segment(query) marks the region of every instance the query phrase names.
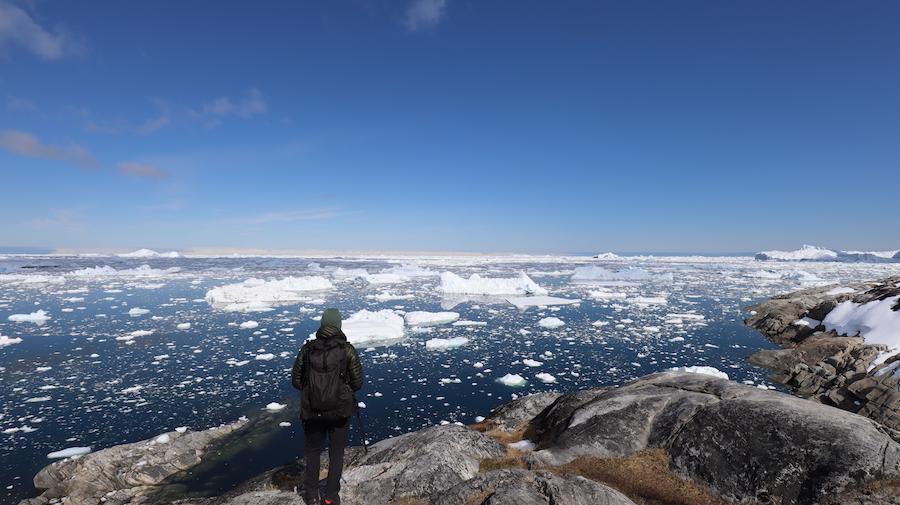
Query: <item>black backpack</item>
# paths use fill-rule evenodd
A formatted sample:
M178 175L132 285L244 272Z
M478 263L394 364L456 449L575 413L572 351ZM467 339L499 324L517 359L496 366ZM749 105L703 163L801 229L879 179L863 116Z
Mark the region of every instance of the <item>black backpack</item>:
M310 348L306 355L304 386L301 401L301 413L305 419L335 420L349 417L353 414L355 403L352 390L347 382L347 374L348 362L346 345L340 342L331 341L326 343L315 341L310 344Z

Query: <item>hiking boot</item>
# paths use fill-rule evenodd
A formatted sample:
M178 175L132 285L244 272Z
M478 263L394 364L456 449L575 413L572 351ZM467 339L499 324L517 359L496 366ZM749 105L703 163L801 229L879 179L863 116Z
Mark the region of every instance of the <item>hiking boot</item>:
M320 505L318 493L313 494L307 493L304 496L304 501L306 505Z

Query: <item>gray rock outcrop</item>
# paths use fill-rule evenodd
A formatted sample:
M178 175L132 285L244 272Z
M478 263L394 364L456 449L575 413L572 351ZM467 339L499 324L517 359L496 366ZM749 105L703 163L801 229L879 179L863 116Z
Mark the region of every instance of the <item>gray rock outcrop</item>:
M560 465L582 456L618 457L627 456L648 448L661 448L669 454L672 468L679 474L708 487L720 496L741 503L815 504L827 496L860 486L873 480L900 477L900 444L892 439L890 430L866 418L780 393L756 388L701 374L668 372L645 377L613 390L564 396L536 417L527 436L539 445L530 458L533 465Z
M22 501L20 505L43 505L60 500L64 503L73 505L98 503L102 501L107 504L127 503L137 497L153 493L158 486L171 476L198 464L212 443L242 427L246 421L237 421L223 426L202 431L170 432L145 441L115 446L77 458L71 458L53 463L42 469L34 478L34 487L43 492L38 497Z
M784 349L761 351L751 356L750 361L773 372L771 378L793 389L798 395L868 417L896 430L900 430L900 377L893 372L894 362L900 359L900 354L885 359L886 346L866 343L863 338L855 335L843 335L827 330L820 322L840 303L849 301L860 304L883 300L900 295L900 275L876 282L862 283L849 286L850 290L834 290L835 286L816 287L779 296L749 308L751 315L744 323L758 330L771 340L784 346ZM893 309L900 310L900 304Z
M463 482L445 491L434 501L434 505L468 505L474 503L481 505L541 505L556 504L579 505L634 505L633 501L617 491L591 480L577 476L566 476L543 471L513 470L497 470L481 474L472 479Z

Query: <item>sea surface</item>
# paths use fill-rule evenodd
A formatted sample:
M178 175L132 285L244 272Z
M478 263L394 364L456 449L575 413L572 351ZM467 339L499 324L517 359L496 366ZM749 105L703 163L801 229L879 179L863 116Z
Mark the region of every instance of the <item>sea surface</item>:
M0 503L11 503L34 494L31 477L50 461L47 454L70 447L90 446L93 450L148 438L183 426L197 430L260 414L272 401L288 406L276 416L265 439L244 454L238 467L201 468L186 485L197 493L219 493L246 478L300 456L303 438L288 374L300 345L318 326L317 318L325 307L338 307L346 317L360 310L458 312L460 320L479 324L407 327L401 340L358 344L367 379L360 395L368 441L374 441L440 423L471 423L513 397L541 391L609 386L673 367L708 366L748 384L775 389L764 371L746 363L750 353L774 346L742 323L745 307L775 294L821 284L842 284L900 274L900 264L768 263L745 257L683 256L635 256L601 259L573 256L451 256L274 258L258 257L145 258L0 255L0 335L22 341L0 347ZM255 278L269 280L287 277L323 276L335 286L261 312L228 311L205 300L210 289ZM501 296L448 295L441 292L441 272L495 278L526 274L552 296L581 301L575 304L518 308ZM468 343L444 350L426 349L427 339L465 337ZM605 279L577 280L576 269L594 266L612 274ZM48 319L43 322L11 322L10 316L41 311ZM508 374L518 374L527 382L514 388L496 380ZM402 272L392 278L365 278L360 269L370 274ZM553 316L563 325L549 329L538 322ZM351 438L356 445L363 439L357 426ZM239 326L250 320L259 324L252 329Z

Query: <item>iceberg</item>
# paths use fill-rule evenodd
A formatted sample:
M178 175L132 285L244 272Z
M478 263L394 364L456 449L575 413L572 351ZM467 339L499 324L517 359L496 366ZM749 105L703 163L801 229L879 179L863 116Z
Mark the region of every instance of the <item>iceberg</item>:
M405 318L407 326L422 327L440 325L452 323L458 320L460 315L456 312L437 312L413 311L405 314Z
M307 277L288 277L278 280L267 281L255 278L251 278L239 283L226 285L213 288L206 293L205 300L213 307L229 312L256 312L272 310L272 305L296 302L304 300L303 293L328 290L335 286L327 279L320 276L309 276Z
M772 250L759 252L755 256L756 260L791 261L815 261L838 262L870 262L877 263L892 262L900 260L900 251L896 250L884 251L846 251L836 250L810 245L803 245L800 249L791 251Z
M535 377L543 383L548 384L556 383L557 381L556 377L548 373L542 372L535 375Z
M547 290L541 287L525 274L521 273L518 277L498 278L482 277L478 274L473 274L467 279L451 272L442 272L441 277L441 283L439 287L439 291L446 294L498 295L544 295L548 294Z
M144 248L127 253L117 254L118 257L123 258L179 258L182 256L177 252L170 252L162 253L149 249Z

